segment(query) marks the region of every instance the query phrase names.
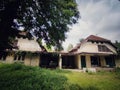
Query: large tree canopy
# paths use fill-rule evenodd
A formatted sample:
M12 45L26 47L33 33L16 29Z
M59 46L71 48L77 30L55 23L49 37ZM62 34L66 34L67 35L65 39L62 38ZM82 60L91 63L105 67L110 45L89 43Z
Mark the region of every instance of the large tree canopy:
M43 39L49 47L50 45L60 48L61 46L62 41L64 41L66 37L65 33L69 30L68 25L70 25L76 22L79 17L79 13L77 9L77 5L75 1L76 0L1 0L0 3L0 42L1 40L0 45L2 46L8 44L10 37L14 37L18 35L19 34L17 34L21 26L22 27L23 27L26 32L29 33L27 36L27 37L31 36L29 34L32 34L32 36L35 36L39 38L39 41Z

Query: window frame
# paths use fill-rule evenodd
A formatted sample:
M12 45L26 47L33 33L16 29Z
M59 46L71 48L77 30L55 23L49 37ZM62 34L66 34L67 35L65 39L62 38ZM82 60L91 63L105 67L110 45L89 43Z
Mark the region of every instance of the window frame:
M111 52L111 51L107 46L103 45L98 45L98 51L103 52Z

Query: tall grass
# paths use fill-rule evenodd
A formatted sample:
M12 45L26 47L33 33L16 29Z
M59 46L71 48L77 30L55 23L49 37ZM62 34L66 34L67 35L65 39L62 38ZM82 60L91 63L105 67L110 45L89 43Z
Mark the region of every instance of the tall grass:
M15 63L17 64L0 64L0 90L120 90L120 69L116 69L115 72L101 72L90 74L89 73L73 72L65 70L58 70L60 69L53 70L43 69L39 67L24 66L24 65Z
M116 68L115 70L116 78L120 80L120 68Z
M8 65L10 64L5 64L3 65L4 64L0 65L0 90L62 90L64 89L64 85L67 84L67 78L64 76L58 74L54 72L54 73L49 70L42 69L38 67L32 67L26 66L19 64L14 64Z
M118 69L114 72L104 72L106 71L102 72L92 73L93 74L89 73L77 72L73 72L69 74L66 73L65 75L68 79L69 82L72 83L79 85L84 90L120 90L120 78L119 80L120 74L120 68L118 71Z

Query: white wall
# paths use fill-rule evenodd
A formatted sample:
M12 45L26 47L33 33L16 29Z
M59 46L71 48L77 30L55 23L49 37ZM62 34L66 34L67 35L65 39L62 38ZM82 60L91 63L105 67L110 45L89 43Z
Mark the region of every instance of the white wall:
M84 52L91 53L97 53L110 54L114 54L112 53L117 54L116 50L115 49L112 45L105 43L99 43L93 42L95 43L89 42L84 42L84 44L83 42L78 50L78 53ZM98 45L104 45L112 51L113 52L104 52L98 51Z
M82 43L80 49L79 47L78 52L98 52L98 50L97 45L90 42L85 42L87 43Z
M18 40L18 44L17 45L19 49L19 50L24 51L41 51L41 49L39 45L35 40L31 40L20 38Z

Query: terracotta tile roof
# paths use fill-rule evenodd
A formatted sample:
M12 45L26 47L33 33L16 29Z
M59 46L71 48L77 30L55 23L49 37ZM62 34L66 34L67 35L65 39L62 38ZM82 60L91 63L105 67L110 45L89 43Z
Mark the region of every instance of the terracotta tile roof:
M93 35L91 35L87 37L86 40L89 41L100 41L105 42L109 42L111 41L104 38Z
M77 51L80 47L82 42L83 43L87 41L96 41L103 42L107 42L113 45L114 46L111 42L111 41L101 37L93 35L91 35L89 36L81 42L75 47L71 50L69 52L71 53Z

